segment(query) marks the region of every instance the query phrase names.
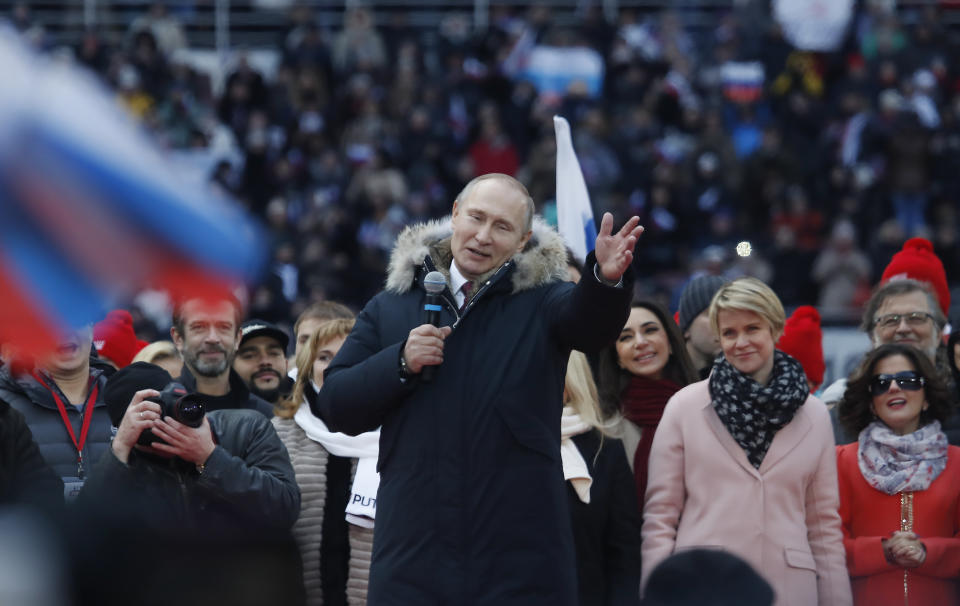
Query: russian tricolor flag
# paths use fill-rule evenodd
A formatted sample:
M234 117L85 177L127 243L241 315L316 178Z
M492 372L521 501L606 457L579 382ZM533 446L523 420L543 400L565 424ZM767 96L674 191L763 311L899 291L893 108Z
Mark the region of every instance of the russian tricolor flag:
M260 229L238 209L200 185L184 183L148 137L92 75L67 64L33 54L11 30L0 30L0 71L4 76L4 91L0 98L0 290L0 341L11 343L26 354L38 354L49 348L63 332L97 320L119 299L147 287L167 290L174 298L186 295L215 295L238 283L253 281L267 258Z
M581 168L573 147L569 123L564 117L554 116L557 149L556 168L556 193L558 224L558 230L581 264L588 253L594 249L597 233L596 226L588 192Z
M725 97L735 102L746 103L757 101L762 96L765 79L764 65L758 61L743 62L729 61L721 65L721 78Z

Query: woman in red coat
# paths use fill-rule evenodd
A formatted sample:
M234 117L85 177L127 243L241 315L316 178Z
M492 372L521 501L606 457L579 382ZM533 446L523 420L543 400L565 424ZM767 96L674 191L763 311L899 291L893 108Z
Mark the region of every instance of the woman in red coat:
M840 421L851 434L859 434L859 442L837 447L840 505L848 567L856 604L960 604L960 588L956 579L960 576L960 448L949 446L940 424L950 414L951 396L926 355L904 344L887 344L869 352L849 383L838 410Z

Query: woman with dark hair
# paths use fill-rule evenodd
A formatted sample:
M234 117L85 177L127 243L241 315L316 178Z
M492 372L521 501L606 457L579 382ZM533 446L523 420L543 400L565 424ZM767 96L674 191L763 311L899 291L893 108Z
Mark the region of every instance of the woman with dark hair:
M642 503L647 482L647 461L656 428L669 398L684 386L697 381L698 377L677 326L662 307L650 301L639 300L633 303L629 318L615 343L601 351L598 366L598 373L603 411L607 419L621 414L624 419L620 432L635 478L639 503Z
M838 418L850 435L859 435L858 442L837 447L840 507L848 567L856 604L960 604L960 482L960 448L949 445L940 425L950 413L953 397L927 356L912 347L901 344L885 344L869 352L849 382L838 408Z

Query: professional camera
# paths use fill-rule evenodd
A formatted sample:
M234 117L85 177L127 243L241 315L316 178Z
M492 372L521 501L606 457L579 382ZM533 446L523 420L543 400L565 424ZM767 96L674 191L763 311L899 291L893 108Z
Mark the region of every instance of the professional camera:
M161 418L168 416L185 425L196 428L202 424L205 413L205 408L199 394L191 393L181 384L176 382L171 382L161 391L159 396L155 398L148 398L148 401L155 402L161 406ZM160 440L149 430L144 430L138 440L138 444L147 445Z

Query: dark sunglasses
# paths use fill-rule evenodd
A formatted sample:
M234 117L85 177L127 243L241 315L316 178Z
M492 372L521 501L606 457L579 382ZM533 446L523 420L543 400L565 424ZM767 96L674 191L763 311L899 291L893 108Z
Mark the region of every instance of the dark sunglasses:
M915 371L904 371L893 375L887 374L882 374L873 376L869 385L870 393L876 397L885 393L889 390L892 381L896 381L897 385L903 390L910 391L915 391L919 390L924 386L925 382L924 378Z

